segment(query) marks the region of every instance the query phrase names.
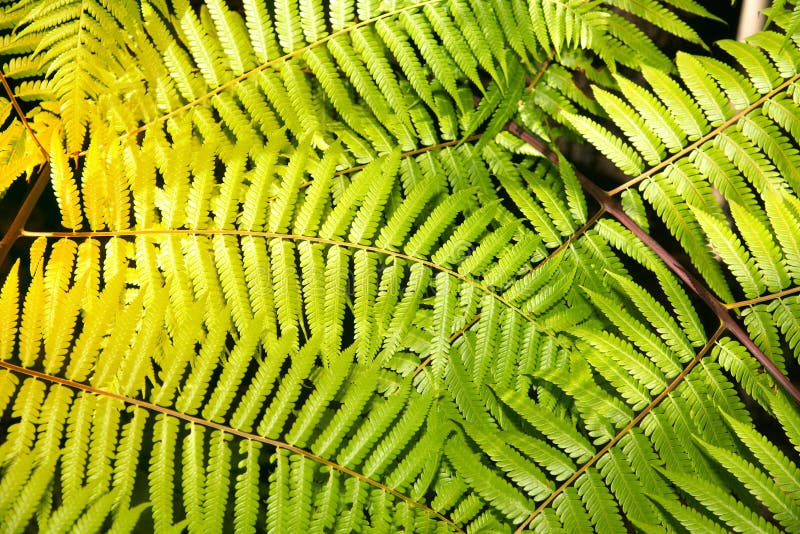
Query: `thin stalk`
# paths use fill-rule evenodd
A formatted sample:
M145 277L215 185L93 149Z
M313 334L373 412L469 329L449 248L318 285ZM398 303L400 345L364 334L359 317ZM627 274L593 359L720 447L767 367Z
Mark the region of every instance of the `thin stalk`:
M38 173L33 186L17 213L8 230L0 241L0 267L4 263L11 249L18 238L22 236L24 226L27 221L50 180L50 168L49 163L45 163Z

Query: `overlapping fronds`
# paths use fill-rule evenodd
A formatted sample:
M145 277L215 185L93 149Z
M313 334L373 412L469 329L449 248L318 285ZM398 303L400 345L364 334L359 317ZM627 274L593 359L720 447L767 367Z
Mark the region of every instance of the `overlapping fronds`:
M721 43L732 61L680 54L673 63L646 33L658 29L695 44L703 44L682 13L714 18L694 0L627 2L434 0L392 3L300 0L119 3L90 1L4 3L0 47L11 94L0 102L1 193L22 174L50 180L62 227L35 231L15 222L0 246L3 255L14 241L28 245L0 284L0 526L1 530L155 531L329 532L582 531L795 530L798 524L798 467L790 457L800 442L798 412L748 345L728 327L714 330L681 271L642 235L658 214L717 297L739 311L749 336L780 373L790 374L800 342L800 305L793 291L800 278L797 49L787 7L775 8L776 30L754 36L749 44ZM608 196L546 146L564 134L590 140L635 180ZM752 402L783 438L773 443L755 428ZM504 130L511 120L538 136L541 147ZM646 86L624 77L617 67L644 75Z
M794 353L797 333L792 310L794 297L778 298L767 304L758 303L759 298L778 294L798 283L794 275L798 180L797 170L800 158L797 146L796 101L797 69L800 53L795 42L769 32L755 35L748 44L725 41L719 44L738 64L730 66L710 58L682 55L678 57L679 76L689 91L681 90L679 85L660 74L644 72L652 91L630 88L624 93L633 105L651 102L637 120L631 119L630 106L620 119L630 125L618 124L631 144L605 133L601 145L616 162L632 153L646 159L651 168L634 168L632 185L639 182L645 198L683 246L701 275L723 301L732 302L738 298L756 299L754 306L743 311L749 332L770 357L781 364L785 345ZM650 142L646 153L644 141L654 134L672 142L671 155ZM717 257L733 277L727 281L719 271ZM603 104L612 117L621 110ZM685 131L697 132L688 138L681 137ZM693 130L678 125L691 122ZM730 289L729 282L734 281L737 287Z

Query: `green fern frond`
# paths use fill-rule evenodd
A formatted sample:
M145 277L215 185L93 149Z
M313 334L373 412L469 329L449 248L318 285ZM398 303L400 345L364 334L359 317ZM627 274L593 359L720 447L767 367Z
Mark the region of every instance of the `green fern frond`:
M641 530L795 528L797 467L757 426L756 417L777 418L771 429L795 447L800 441L796 413L773 389L800 341L800 311L792 283L800 279L799 221L797 41L777 31L790 25L790 8L777 9L775 27L743 44L722 43L726 62L680 53L675 62L660 48L659 31L702 45L686 14L715 18L694 0L610 1L441 0L412 3L297 0L116 3L7 1L0 13L0 46L9 96L0 102L0 191L24 189L20 175L38 178L0 248L12 256L0 290L0 457L0 523L5 530L64 529L83 531L177 530L443 532ZM633 180L605 193L578 171L563 139L594 143ZM63 228L23 220L49 178ZM678 265L684 251L704 280L694 283ZM704 329L721 318L729 333ZM705 283L732 311L703 293ZM764 352L746 352L746 335Z
M700 211L695 211L695 215L706 233L712 246L729 268L743 289L746 297L754 298L762 294L765 286L762 276L757 269L756 264L742 245L740 240L720 221Z
M644 168L644 164L639 154L602 126L587 117L565 113L565 117L572 123L575 128L591 142L596 145L599 150L624 172L631 175L638 175Z

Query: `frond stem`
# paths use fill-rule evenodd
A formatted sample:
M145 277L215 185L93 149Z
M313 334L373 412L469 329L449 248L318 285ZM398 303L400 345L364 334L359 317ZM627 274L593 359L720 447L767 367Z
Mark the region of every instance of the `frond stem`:
M481 138L482 134L478 133L470 136L464 139L453 140L440 143L401 153L400 160L433 151L434 150L445 148L475 141ZM338 176L352 173L363 169L369 164L364 164L337 171L333 176ZM310 185L312 181L307 181L300 185L301 188Z
M527 87L527 91L532 91L536 86L547 69L553 61L553 56L551 55L545 60L538 70L536 74L533 79Z
M20 236L29 237L70 238L129 237L143 235L201 235L210 236L221 235L262 237L268 239L281 239L295 241L304 241L361 250L394 257L414 263L421 264L434 270L442 272L460 280L491 296L502 304L517 313L530 323L536 325L534 318L499 294L494 292L486 286L475 280L428 260L412 256L399 252L372 246L312 236L256 231L216 229L165 229L163 230L133 230L111 231L81 232L56 232L22 231Z
M681 383L688 374L707 353L726 329L725 323L721 323L709 340L686 366L661 393L657 396L589 460L578 469L543 501L526 519L523 523L518 526L514 534L520 534L534 518L553 502L556 497L569 487L605 454L623 437L637 425L668 395Z
M432 515L451 526L459 532L463 532L454 522L438 512L383 484L353 470L293 445L247 432L225 425L180 412L176 410L81 383L18 366L5 361L0 361L0 366L14 372L75 389L110 398L153 412L158 412L165 415L241 437L242 438L267 444L279 449L283 449L292 452L346 474L392 495L412 506L419 508Z
M607 192L608 196L614 196L623 191L641 182L679 159L684 157L696 148L700 146L737 122L744 116L760 106L767 100L773 97L784 90L790 85L800 79L800 74L797 74L777 87L734 115L712 130L707 134L696 141L690 144L675 154L631 180Z
M765 295L755 298L737 302L725 304L725 307L730 310L736 309L760 303L791 295L793 294L800 293L800 286L796 286L776 293Z

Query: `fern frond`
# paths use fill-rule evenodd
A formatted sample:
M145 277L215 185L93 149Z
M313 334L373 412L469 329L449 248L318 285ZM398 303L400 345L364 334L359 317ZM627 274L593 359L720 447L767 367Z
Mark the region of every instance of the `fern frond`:
M766 474L742 458L721 448L702 442L703 448L709 452L711 456L730 472L747 488L749 492L767 507L774 515L775 519L779 521L783 527L790 531L797 529L800 524L800 511L795 503L788 499L782 491L771 483Z
M176 419L158 415L154 429L155 437L155 444L150 457L149 468L149 476L153 509L153 517L156 527L160 529L168 528L173 525L174 517L173 501L170 497L173 492L173 475L174 471L173 460L175 453L176 439L178 428Z
M785 288L789 283L788 275L783 267L783 259L768 229L763 226L757 219L748 213L740 206L735 203L730 203L731 212L744 239L753 255L769 291L777 292Z
M774 231L782 252L787 273L793 280L797 281L799 272L797 271L800 264L800 244L796 240L796 234L793 230L796 219L791 210L789 210L781 195L777 194L765 194L765 207L772 227Z
M83 216L80 204L78 188L64 148L59 135L54 133L50 146L52 182L61 214L61 224L65 227L76 231L82 227Z
M669 32L690 42L703 43L695 31L681 20L676 14L658 2L642 2L614 1L615 5L633 14L646 20L654 20L657 26ZM690 0L686 1L682 0L678 1L670 0L669 2L665 2L668 6L694 13L706 18L714 18L714 16L698 4Z
M567 531L573 530L577 531L590 531L592 527L589 516L587 513L575 488L569 487L553 501L558 516Z
M764 94L769 92L780 83L781 76L763 52L752 46L739 42L731 40L722 40L717 43L717 45L734 57L744 68L753 84L758 92Z
M723 369L730 372L747 393L763 405L767 404L769 385L762 374L760 374L757 362L748 354L742 346L729 339L724 339L719 341L712 353Z
M763 279L749 253L745 250L737 236L720 221L698 210L693 213L708 236L709 240L715 251L727 265L744 291L746 297L753 298L761 294L765 287Z
M591 142L622 171L630 175L638 175L645 167L639 154L629 147L621 140L595 121L583 116L566 113L563 115L572 123L575 128Z
M5 318L0 329L0 360L7 360L11 357L15 347L19 320L19 309L18 305L19 295L19 260L12 267L3 284L2 290L0 292L0 314Z
M699 104L712 127L718 126L724 122L726 118L732 114L727 101L714 81L708 78L701 64L693 57L684 53L678 53L676 57L676 64L682 79L694 97L695 101Z
M522 493L485 466L477 459L462 437L457 437L449 440L445 451L450 461L466 482L475 488L476 492L485 500L493 504L513 521L518 522L522 520L533 507L531 501L524 497Z
M708 130L708 124L704 115L698 106L677 83L666 74L658 70L645 66L642 70L643 75L654 91L664 104L681 130L685 132L689 141L694 141L700 138Z
M732 105L733 109L740 110L745 109L753 102L757 100L758 96L753 84L743 75L731 66L714 58L704 57L695 57L696 60L704 67L714 80L725 93Z
M665 471L664 475L692 496L729 526L735 530L743 532L754 529L764 532L779 532L776 528L756 513L746 507L732 496L716 488L705 480L692 478L680 473Z
M541 433L562 449L570 456L580 463L584 462L593 456L594 450L589 441L572 427L568 426L555 415L544 410L537 410L533 402L525 402L521 395L511 390L501 395L503 402L516 412Z
M651 493L646 496L663 508L674 517L687 529L691 531L696 531L700 530L705 532L721 534L727 531L718 523L709 518L705 515L691 508L676 502L664 498L657 494Z
M29 256L1 275L0 318L0 417L8 428L0 440L0 517L13 529L133 530L149 524L157 530L394 531L506 531L511 524L544 532L747 528L794 527L796 468L754 425L747 394L778 419L791 444L800 442L796 416L742 345L704 330L708 318L648 244L613 220L620 191L624 212L659 237L656 213L715 294L741 312L748 334L782 372L792 365L782 355L800 345L798 300L789 285L800 273L794 223L798 220L796 39L767 32L742 45L724 45L732 54L728 64L683 54L673 63L650 32L660 30L700 44L685 15L710 16L695 0L567 1L457 0L411 3L304 0L152 3L12 0L0 16L0 40L11 94L26 101L18 118L12 101L0 100L0 157L12 179L42 163L33 138L48 140L53 184L68 234L14 227L0 247L40 235ZM563 136L595 143L634 180L588 203L571 160L515 138L508 120L561 147ZM735 303L721 265L727 261L743 271L738 285L758 302ZM729 251L718 258L707 248L707 232ZM763 519L754 514L759 501L777 513ZM735 227L728 227L717 189L728 204ZM85 216L91 231L75 233Z
M652 166L661 162L664 154L664 147L656 136L643 121L639 120L635 111L619 98L612 94L597 87L594 92L595 97L641 155L646 163Z

